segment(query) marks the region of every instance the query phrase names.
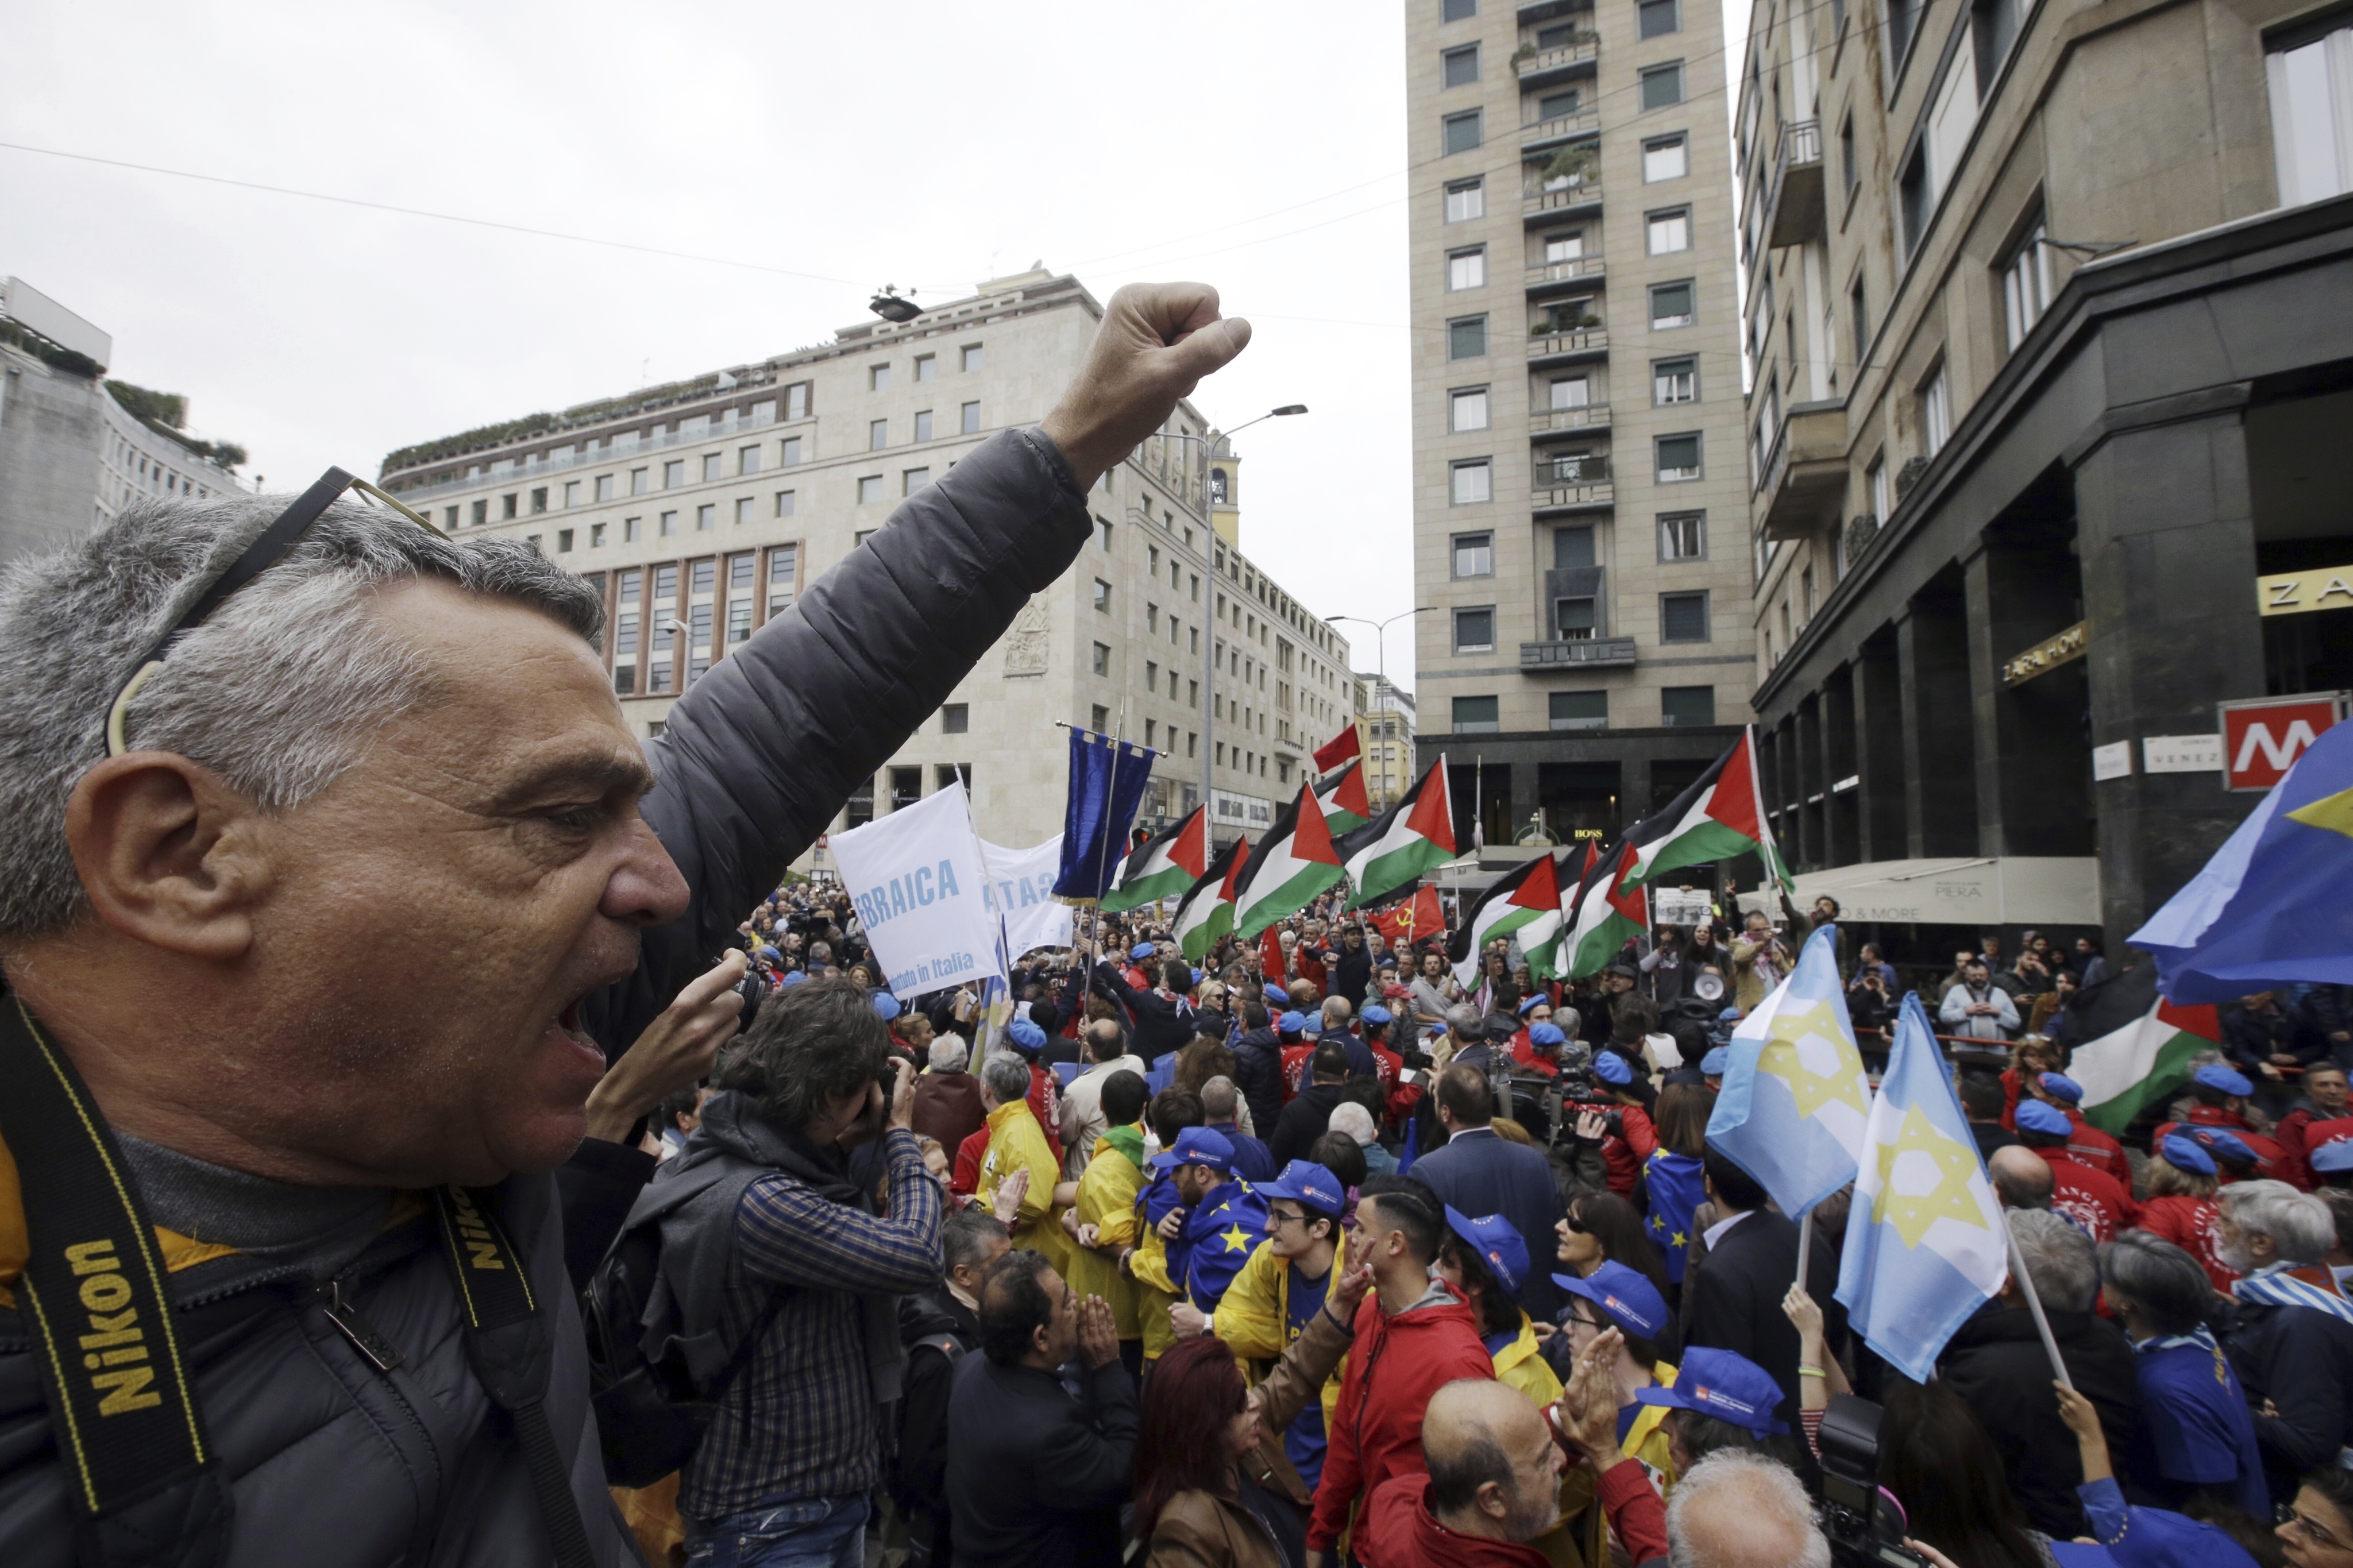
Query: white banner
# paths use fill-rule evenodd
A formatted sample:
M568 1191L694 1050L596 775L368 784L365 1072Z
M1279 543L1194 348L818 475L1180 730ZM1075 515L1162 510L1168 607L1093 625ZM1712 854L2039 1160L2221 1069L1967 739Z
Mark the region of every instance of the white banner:
M828 846L892 992L911 996L954 984L977 985L984 977L1003 975L982 847L972 827L966 796L960 782L862 826L832 836Z
M1708 889L1702 888L1687 890L1654 885L1651 889L1653 908L1652 917L1655 924L1678 926L1686 930L1712 920L1712 896Z
M1050 893L1059 875L1062 835L1029 849L1011 849L982 840L981 847L991 874L990 893L992 907L1004 916L1007 956L1013 960L1036 948L1071 946L1073 928L1072 907L1054 901Z

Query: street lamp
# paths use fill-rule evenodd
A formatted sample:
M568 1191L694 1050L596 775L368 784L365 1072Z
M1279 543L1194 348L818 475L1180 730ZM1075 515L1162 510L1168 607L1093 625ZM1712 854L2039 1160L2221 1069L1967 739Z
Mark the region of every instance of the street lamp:
M1214 814L1211 810L1213 784L1215 679L1219 622L1215 608L1216 587L1214 542L1205 542L1204 553L1210 566L1210 592L1205 603L1209 623L1204 641L1204 677L1202 684L1201 807L1209 814L1207 819L1214 829ZM1203 501L1203 514L1214 540L1214 520L1210 496L1210 459L1216 445L1265 419L1307 414L1308 408L1304 404L1290 404L1274 408L1228 431L1212 431L1201 436L1183 432L1165 433L1162 438L1198 443L1201 448L1200 491Z
M1389 692L1385 671L1385 628L1388 625L1430 610L1435 606L1417 606L1377 622L1363 617L1344 615L1323 616L1327 623L1353 622L1372 626L1376 629L1377 677L1383 694ZM1385 753L1382 778L1382 805L1388 805L1388 773ZM1394 701L1385 697L1393 721L1395 711Z

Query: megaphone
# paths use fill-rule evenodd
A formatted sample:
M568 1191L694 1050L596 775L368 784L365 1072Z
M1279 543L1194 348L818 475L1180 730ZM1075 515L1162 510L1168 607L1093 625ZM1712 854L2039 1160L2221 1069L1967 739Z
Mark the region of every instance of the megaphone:
M1720 974L1711 972L1703 972L1694 978L1692 984L1692 993L1703 1001L1713 1003L1720 1000L1725 993L1725 982Z

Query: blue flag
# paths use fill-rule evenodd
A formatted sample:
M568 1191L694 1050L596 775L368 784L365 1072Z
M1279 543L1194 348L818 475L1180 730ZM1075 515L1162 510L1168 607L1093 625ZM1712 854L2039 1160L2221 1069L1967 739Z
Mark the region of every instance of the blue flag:
M1915 1382L1926 1382L1951 1334L2000 1289L2007 1272L2007 1229L1945 1061L1916 993L1905 995L1889 1064L1872 1110L1842 1252L1836 1299L1848 1307L1851 1325L1874 1352Z
M1203 1198L1186 1225L1184 1279L1187 1299L1203 1312L1213 1311L1240 1269L1265 1239L1266 1202L1247 1181L1237 1178L1224 1182ZM1179 1278L1172 1257L1170 1279Z
M1052 892L1058 898L1099 900L1118 870L1127 848L1126 838L1146 787L1157 752L1073 726L1070 731L1069 785L1059 872Z
M1719 1095L1706 1131L1706 1142L1762 1184L1784 1214L1795 1218L1853 1180L1870 1105L1869 1086L1848 1013L1834 951L1835 934L1825 926L1810 937L1790 973L1735 1029Z
M2153 954L2165 996L2175 1004L2225 1003L2274 985L2302 982L2353 984L2353 901L2345 891L2353 873L2353 722L2340 722L2323 731L2192 880L2128 940Z
M1663 1257L1667 1279L1677 1284L1684 1279L1694 1214L1704 1197L1701 1160L1662 1148L1654 1152L1644 1164L1643 1173L1647 1202L1646 1231Z

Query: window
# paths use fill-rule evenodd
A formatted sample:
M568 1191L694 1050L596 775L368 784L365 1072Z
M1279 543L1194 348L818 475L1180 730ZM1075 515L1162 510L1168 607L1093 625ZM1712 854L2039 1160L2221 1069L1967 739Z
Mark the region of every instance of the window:
M1651 362L1654 405L1662 406L1696 401L1696 360L1694 356Z
M1476 83L1480 79L1480 52L1477 44L1446 50L1441 52L1441 83L1444 89Z
M1917 247L1934 207L1934 195L1925 139L1907 162L1899 183L1899 202L1902 219L1904 247L1907 256Z
M935 380L937 374L937 354L925 353L916 356L913 362L914 378L918 384Z
M754 556L748 552L742 552L730 557L728 578L731 595L738 595L750 588L754 578Z
M693 595L707 595L714 590L716 576L716 563L712 559L706 558L691 563L690 573L690 592Z
M635 664L617 665L614 672L614 688L617 694L629 695L635 692L637 669Z
M1646 227L1648 252L1652 255L1669 254L1691 248L1691 226L1690 208L1684 207L1647 214Z
M1571 89L1567 90L1544 95L1539 98L1536 108L1535 124L1574 115L1578 112L1581 103L1580 89Z
M1662 721L1665 726L1710 725L1715 723L1713 686L1663 687L1661 691Z
M642 517L631 517L624 520L623 542L637 542L641 539Z
M1701 436L1693 433L1656 437L1656 479L1659 483L1679 482L1698 479L1701 476Z
M697 507L695 525L698 531L709 531L713 527L715 521L715 504L704 504Z
M557 550L559 553L571 552L574 547L575 530L566 528L557 531Z
M803 438L798 437L785 438L781 443L781 466L796 466L803 461Z
M1563 232L1546 236L1544 259L1547 265L1572 261L1581 258L1584 253L1582 230Z
M681 488L685 483L685 463L683 459L671 459L663 465L663 489Z
M2353 189L2353 25L2340 16L2316 28L2289 36L2265 56L2279 198L2283 206L2310 203Z
M1650 289L1651 325L1653 331L1690 326L1694 319L1693 284L1689 280L1673 283L1653 284Z
M1108 645L1098 642L1092 644L1092 674L1100 677L1108 677L1111 672L1112 649Z
M880 530L873 528L853 531L853 550L861 547Z
M1091 707L1091 727L1099 732L1108 732L1110 728L1110 710L1105 705L1097 704Z
M1453 390L1449 396L1449 428L1456 433L1483 430L1489 427L1489 396L1487 387Z
M471 503L471 522L477 526L486 525L488 519L488 500L484 499L476 500Z
M984 345L976 343L961 346L960 353L960 364L962 372L968 374L980 371L985 363Z
M1865 359L1871 338L1871 323L1866 301L1864 279L1859 272L1850 290L1850 302L1856 363L1859 368Z
M1486 281L1484 249L1481 247L1449 253L1447 260L1447 288L1451 292L1482 288Z
M2038 216L2001 268L2009 349L2015 351L2048 305L2052 290L2045 223Z
M1681 31L1679 0L1638 0L1639 37L1644 40Z
M1491 462L1485 458L1453 463L1451 471L1451 503L1456 505L1482 504L1493 500Z
M887 390L891 384L891 365L887 363L869 365L869 381L870 392Z
M669 510L659 513L658 522L658 534L667 538L675 534L678 513L674 510Z
M1453 612L1453 647L1456 653L1493 652L1494 637L1494 610L1493 605L1458 609Z
M1441 0L1441 21L1447 23L1468 19L1475 16L1477 12L1477 0Z
M1695 592L1661 595L1661 639L1665 642L1704 642L1709 639L1708 593Z
M1548 406L1555 411L1582 409L1589 406L1590 384L1588 376L1579 375L1554 377L1548 386Z
M734 504L734 521L739 526L753 521L754 517L754 498L746 497L738 499Z
M1483 314L1451 320L1448 324L1449 341L1449 360L1455 361L1485 356L1487 350L1487 317Z
M913 440L917 443L927 442L934 438L934 418L932 410L923 410L916 413L913 419Z
M794 516L797 509L797 492L793 490L781 490L775 493L775 516L779 518Z
M731 597L728 605L727 620L727 641L731 646L747 640L751 633L752 604L749 598Z
M1097 542L1103 552L1110 553L1113 548L1113 526L1108 520L1098 517L1094 519Z
M757 473L761 465L761 447L755 445L741 447L738 454L739 474L748 475Z
M845 822L847 826L854 827L871 823L874 816L874 777L870 774L853 784L845 803Z
M1663 563L1704 559L1706 552L1705 514L1702 512L1662 514L1658 519L1659 535L1658 559Z
M947 703L941 708L941 732L944 734L960 734L969 732L969 705L965 703Z
M1861 176L1857 155L1853 121L1851 113L1842 122L1840 132L1840 144L1844 194L1851 200L1858 188Z
M1548 694L1549 725L1553 731L1572 731L1603 729L1608 728L1608 693L1604 690L1553 691Z
M1103 580L1096 579L1093 583L1092 604L1097 612L1107 614L1111 612L1113 586Z
M593 494L595 501L605 502L615 498L614 474L597 476L593 482Z
M502 503L502 519L514 519L518 514L518 496L511 493L501 498Z
M1474 150L1482 144L1482 111L1474 110L1466 112L1445 116L1442 121L1443 153L1450 155Z
M1873 516L1883 527L1890 513L1890 500L1888 480L1883 458L1874 458L1866 473L1866 490Z
M1444 186L1443 221L1450 224L1478 219L1483 216L1483 179L1474 178L1468 180L1450 183Z
M883 477L880 475L860 477L858 483L858 500L860 504L881 502L885 500Z
M889 445L887 418L870 421L870 431L869 450L884 450Z
M597 522L590 525L589 535L589 548L594 549L603 547L607 542L607 524L604 522Z
M1156 635L1159 623L1159 609L1156 605L1147 603L1147 631ZM1171 625L1172 634L1175 628L1175 623L1172 617Z
M1495 696L1455 697L1451 702L1451 728L1457 733L1493 733L1500 731L1499 700Z
M1946 368L1941 363L1919 392L1919 411L1925 456L1934 458L1950 436L1950 415L1948 384Z
M920 467L902 470L902 496L912 496L930 483L930 471L928 467Z
M1493 536L1491 532L1482 531L1452 535L1452 576L1457 579L1487 577L1493 574Z
M1642 70L1640 74L1641 110L1646 111L1674 106L1683 101L1683 74L1681 61Z
M976 401L962 403L960 413L960 433L966 435L978 434L981 428L981 404Z
M1159 666L1156 661L1146 661L1146 689L1157 696L1158 688Z
M1684 177L1689 172L1687 138L1681 133L1673 136L1644 142L1642 151L1642 178L1646 184Z
M796 545L772 546L768 552L768 597L767 616L774 618L788 608L794 596L797 580L797 549Z
M704 482L713 482L723 478L723 454L714 452L703 455L702 461L702 478Z
M649 486L649 468L640 468L630 470L630 495L640 495L648 493Z
M1887 26L1889 66L1899 69L1905 58L1925 6L1925 0L1884 0Z
M575 508L580 504L581 497L581 481L575 480L566 482L564 487L564 498L563 504L565 509Z

